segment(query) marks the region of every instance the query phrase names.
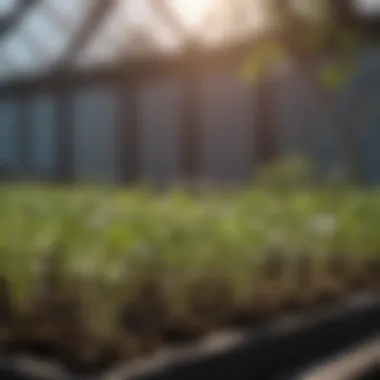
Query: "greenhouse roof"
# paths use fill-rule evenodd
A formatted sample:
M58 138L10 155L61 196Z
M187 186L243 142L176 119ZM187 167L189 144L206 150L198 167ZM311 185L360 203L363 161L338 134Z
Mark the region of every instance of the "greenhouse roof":
M222 47L229 43L239 40L249 40L267 30L269 25L265 5L270 3L264 0L69 0L0 0L0 82L11 82L16 79L42 76L55 68L84 69L98 66L111 65L138 56L155 56L181 52L190 41L196 41L199 47L208 48L212 46ZM358 13L368 16L379 15L379 0L348 0L353 2ZM293 5L298 4L298 10L305 10L305 0L292 0Z
M237 15L240 21L231 27L231 9L212 6L217 0L0 0L0 81L5 82L15 78L39 76L58 66L68 66L72 68L83 68L115 63L119 60L145 53L164 54L178 52L186 45L186 41L196 39L200 45L220 45L228 40L243 36L263 28L257 5L261 0L239 0L246 4L244 14ZM252 10L247 12L247 6L253 6Z

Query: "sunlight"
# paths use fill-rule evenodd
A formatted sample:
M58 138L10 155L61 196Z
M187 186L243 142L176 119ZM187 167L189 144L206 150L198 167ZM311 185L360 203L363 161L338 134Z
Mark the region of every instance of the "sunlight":
M367 16L371 16L378 15L380 11L380 4L379 0L353 0L353 5L354 9L362 15Z
M190 27L195 27L199 26L204 19L215 2L215 0L172 0L173 7L180 16L185 23Z

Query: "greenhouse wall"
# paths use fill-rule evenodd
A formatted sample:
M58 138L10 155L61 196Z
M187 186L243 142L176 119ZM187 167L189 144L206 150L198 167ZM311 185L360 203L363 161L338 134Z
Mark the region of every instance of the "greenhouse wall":
M257 86L244 80L235 65L225 63L217 68L198 65L191 80L185 80L188 70L178 69L179 64L170 65L164 71L145 69L134 79L126 79L118 72L109 71L107 75L77 74L66 84L65 80L44 84L44 78L39 85L29 83L26 92L20 84L10 91L2 91L0 99L0 169L11 172L13 177L53 180L62 179L62 161L68 161L65 180L84 182L93 181L120 183L126 180L148 180L165 183L190 178L184 166L184 157L189 136L196 142L192 152L196 172L191 174L192 178L215 181L240 182L251 179L261 161L256 152L261 143L256 131L261 128L257 98ZM309 155L325 170L332 170L341 164L342 152L338 136L329 116L314 97L312 88L294 71L275 79L273 98L272 117L276 130L276 139L270 143L276 146L278 154L297 153ZM380 53L363 56L359 73L345 91L340 91L338 106L357 117L363 164L368 182L380 181L380 152L377 148L380 134L375 107L365 109L366 104L375 102L377 97L376 70L380 61ZM193 103L189 106L189 84L193 92ZM59 145L67 146L65 157ZM62 104L62 85L66 101ZM365 110L354 113L354 109ZM127 78L135 77L128 73Z
M329 112L333 112L345 121L341 127L345 128L349 123L354 128L356 141L358 148L358 159L363 169L365 180L370 184L380 183L380 151L379 147L380 139L380 49L371 50L362 52L358 58L356 74L343 86L336 89L336 103L329 106L330 110L326 110L325 106L319 102L312 88L305 79L300 77L297 72L293 72L278 81L277 108L278 142L282 153L296 153L311 157L324 171L333 171L344 166L344 147L341 142L339 129L334 126L333 118Z
M82 88L75 92L73 96L73 160L74 164L73 175L75 180L82 181L106 181L117 182L119 179L120 168L119 163L119 153L116 147L117 140L116 133L119 120L118 113L118 96L112 88L102 87L97 88Z
M17 173L19 170L19 157L17 135L17 123L18 115L17 102L12 99L5 99L0 102L0 160L1 166L5 171Z
M241 78L233 70L214 73L202 77L200 95L200 115L201 145L200 154L201 158L200 177L216 179L223 181L240 181L252 177L254 169L254 155L255 143L254 139L255 115L253 96L253 88Z
M139 124L139 137L141 148L139 151L139 162L138 169L144 179L162 182L173 180L181 177L181 148L180 144L183 125L183 111L181 106L183 94L181 82L179 78L173 77L169 77L144 83L138 90L137 110L137 120Z
M57 130L57 126L55 110L57 99L51 94L46 93L38 95L33 99L31 101L31 108L32 106L30 123L31 133L30 145L31 155L30 170L32 175L39 179L49 179L54 178L57 168L57 157L55 147L55 142Z

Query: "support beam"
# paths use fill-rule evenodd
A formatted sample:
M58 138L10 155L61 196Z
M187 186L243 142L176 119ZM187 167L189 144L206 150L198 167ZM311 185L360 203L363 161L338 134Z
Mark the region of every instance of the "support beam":
M17 122L17 141L18 163L21 173L22 179L27 179L32 173L32 159L31 144L32 136L31 109L30 94L26 93L19 95L16 103L19 108L19 112Z
M131 81L125 73L121 72L120 74L119 95L120 106L119 111L120 118L119 123L117 146L121 171L120 175L122 183L134 183L139 179L140 175L141 144L140 131L138 112L138 86L135 81Z
M73 112L72 99L70 95L70 91L67 87L66 81L62 80L60 84L59 91L57 92L56 113L57 130L56 139L56 147L58 168L57 173L57 181L65 183L70 183L74 178L74 149ZM66 76L63 70L61 73L62 77Z
M167 0L152 0L149 2L151 9L155 12L155 16L163 21L168 28L172 30L173 33L182 37L186 37L188 33L183 25L180 21L178 17L175 17L172 10L171 10Z
M73 26L70 19L64 16L64 14L57 9L53 2L49 1L46 1L43 7L41 7L41 12L44 12L54 24L54 26L57 26L63 33L67 30L73 27Z
M278 140L277 142L278 134L275 112L276 108L274 103L275 101L275 82L269 78L267 79L262 79L257 85L257 108L257 120L255 124L255 154L254 161L260 165L263 164L268 164L278 156Z
M59 69L67 68L74 62L79 53L87 44L95 34L96 30L101 26L104 20L106 20L107 16L117 5L117 0L97 0L88 12L87 16L79 30L68 45L62 55L58 65Z
M185 179L196 180L200 173L200 113L200 102L199 98L200 88L200 76L196 69L196 64L190 62L188 67L184 75L184 91L183 114L183 121L181 139L182 163L182 171Z

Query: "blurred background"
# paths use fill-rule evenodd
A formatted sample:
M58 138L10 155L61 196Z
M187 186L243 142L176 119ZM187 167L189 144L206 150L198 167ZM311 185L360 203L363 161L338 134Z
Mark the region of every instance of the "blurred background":
M168 379L202 378L289 379L317 362L318 369L326 358L345 358L345 375L368 365L378 371L380 212L380 1L371 0L0 0L0 378L5 379L26 368L41 380L41 359L60 364L59 371L95 376L122 363L129 365L168 348L174 362L183 348L226 330L242 329L247 340L259 332L263 338L236 355L223 342L215 345L228 354L214 366L183 369ZM312 379L330 380L325 371ZM280 331L290 331L283 340Z

